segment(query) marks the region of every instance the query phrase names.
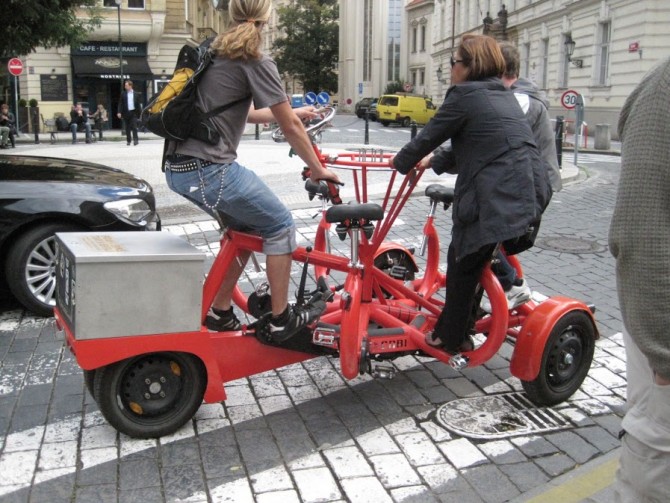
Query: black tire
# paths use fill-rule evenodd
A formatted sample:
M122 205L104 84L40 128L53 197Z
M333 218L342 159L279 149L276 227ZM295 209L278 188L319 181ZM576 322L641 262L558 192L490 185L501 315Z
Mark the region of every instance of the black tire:
M384 127L388 127L389 125L389 121L381 120L380 122Z
M10 290L16 299L27 309L41 316L52 316L55 304L56 270L55 233L60 232L75 232L85 230L83 227L69 223L47 223L31 229L18 237L8 252L5 271Z
M156 438L173 433L190 420L202 403L207 380L206 370L200 359L190 354L165 352L140 355L99 369L95 372L94 395L101 412L108 422L119 431L133 438Z
M87 389L91 396L95 399L94 390L94 385L96 370L83 370L85 384Z
M564 315L553 327L543 352L540 371L536 379L532 381L522 381L522 385L530 400L538 406L551 406L561 403L566 400L578 390L586 376L592 364L595 346L595 332L591 319L584 311L571 311Z
M411 123L411 121L409 117L405 117L402 121L402 127L410 127Z

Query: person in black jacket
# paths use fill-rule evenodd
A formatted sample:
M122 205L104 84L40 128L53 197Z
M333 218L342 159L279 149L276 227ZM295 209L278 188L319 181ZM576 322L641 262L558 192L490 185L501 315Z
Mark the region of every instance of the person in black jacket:
M131 131L132 133L133 145L138 145L138 138L137 119L141 111L141 106L139 96L133 91L133 82L127 79L124 83L125 90L122 94L119 103L118 112L117 116L125 121L126 129L127 145L131 145Z
M86 143L91 143L91 126L88 121L88 116L82 108L81 104L76 104L72 109L70 113L70 130L72 134L72 142L73 144L77 143L76 137L77 131L85 130Z
M453 227L447 262L446 304L432 332L427 336L426 343L453 353L472 350L475 346L467 334L471 326L476 289L483 269L499 243L514 242L529 233L551 196L551 189L528 123L512 92L506 89L500 78L505 70L505 60L495 39L481 35L465 35L456 53L451 59L451 84L443 103L435 116L412 141L406 145L388 163L400 172L406 174L416 166L431 167L438 173L448 171L457 174L452 215ZM450 138L452 150L437 148Z
M13 149L15 146L15 134L16 136L15 118L13 113L9 111L9 107L7 103L3 103L0 107L0 128L7 128L8 139ZM7 144L4 140L1 145L6 148Z

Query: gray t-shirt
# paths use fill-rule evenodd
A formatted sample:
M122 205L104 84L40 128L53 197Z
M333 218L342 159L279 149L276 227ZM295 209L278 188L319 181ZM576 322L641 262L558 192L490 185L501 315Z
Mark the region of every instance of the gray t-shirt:
M283 88L275 62L264 54L259 60L233 60L221 57L216 57L199 82L198 89L197 106L204 112L237 100L251 94L256 109L266 108L287 100L287 96ZM246 125L251 99L242 102L222 112L211 119L221 136L220 143L213 145L191 138L177 145L175 153L188 155L219 163L232 163L237 157L236 150Z

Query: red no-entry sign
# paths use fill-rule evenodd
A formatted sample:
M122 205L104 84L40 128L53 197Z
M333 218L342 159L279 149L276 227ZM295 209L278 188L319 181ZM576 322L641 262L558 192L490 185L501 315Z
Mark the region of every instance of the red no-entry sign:
M11 58L8 62L8 69L9 73L15 76L18 76L22 74L23 70L23 63L20 59L16 58Z

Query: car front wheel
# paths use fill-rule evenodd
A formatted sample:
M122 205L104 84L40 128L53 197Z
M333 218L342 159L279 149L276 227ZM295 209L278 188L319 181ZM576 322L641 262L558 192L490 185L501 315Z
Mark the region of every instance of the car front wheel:
M51 316L55 305L56 267L56 257L55 232L75 232L84 230L82 227L68 223L47 223L31 229L19 237L9 251L7 258L5 274L11 291L15 298L27 309L41 316Z

